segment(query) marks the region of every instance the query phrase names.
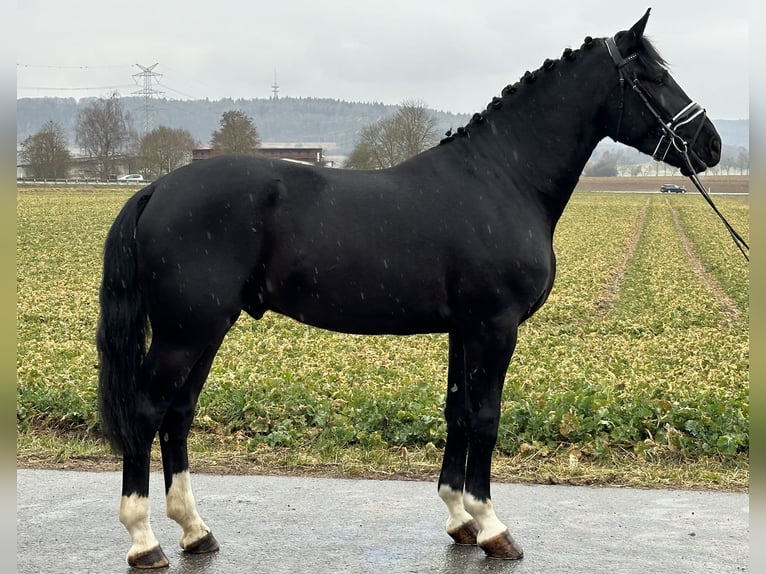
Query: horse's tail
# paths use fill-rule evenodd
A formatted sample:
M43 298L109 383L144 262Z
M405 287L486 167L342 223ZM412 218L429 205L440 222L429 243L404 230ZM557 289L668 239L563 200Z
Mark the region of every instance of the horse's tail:
M113 223L105 240L103 276L99 294L100 310L96 339L99 361L98 401L102 429L112 447L119 453L132 453L139 443L136 420L139 371L146 353L147 325L147 315L138 279L136 230L138 218L155 189L150 185L137 193L127 202Z

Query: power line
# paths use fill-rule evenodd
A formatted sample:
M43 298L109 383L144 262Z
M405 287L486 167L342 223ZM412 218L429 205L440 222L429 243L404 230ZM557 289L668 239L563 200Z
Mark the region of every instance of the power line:
M38 64L16 63L17 68L48 69L79 69L83 70L98 69L103 69L126 68L133 67L128 64L91 65L46 65Z
M159 82L156 84L164 88L187 98L194 99L198 99L197 97L173 88L163 83Z
M24 62L17 62L17 91L54 92L93 92L116 91L130 88L131 84L119 84L112 79L113 73L109 74L105 77L106 71L111 70L129 68L124 64L107 64L97 65L81 64L75 65L53 64L44 64ZM62 78L56 71L66 72L67 77L76 78L80 81L73 82Z
M46 90L53 91L64 90L73 91L82 90L86 91L101 90L109 90L124 89L132 87L131 85L113 86L85 86L81 87L65 86L17 86L17 89L28 90Z
M185 78L186 80L191 82L195 84L200 88L206 91L214 91L219 88L212 87L205 83L200 81L195 77L188 76L185 71L180 71L166 64L163 64L163 68L172 73L176 76Z

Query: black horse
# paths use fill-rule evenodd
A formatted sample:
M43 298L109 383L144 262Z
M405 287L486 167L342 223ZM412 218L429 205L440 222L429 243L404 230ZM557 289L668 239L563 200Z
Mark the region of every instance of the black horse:
M490 497L490 464L497 435L504 378L516 343L518 326L544 304L553 284L556 269L551 237L581 172L598 142L607 136L662 159L689 175L718 163L722 143L713 125L672 79L663 60L643 34L649 11L633 27L610 38L587 38L578 50L568 50L507 88L467 124L433 148L389 170L361 171L316 168L249 156L223 156L183 167L147 186L126 202L106 238L97 341L100 358L99 394L102 423L111 444L124 456L120 519L133 539L127 560L134 567L162 567L169 564L149 523L149 465L151 444L159 432L169 517L183 526L181 546L189 554L216 551L219 545L197 512L189 481L187 439L196 403L220 344L243 310L256 320L269 310L321 328L356 334L449 333L449 361L445 413L448 432L438 490L449 511L447 531L458 544L477 544L491 557L517 559L524 555L494 511Z

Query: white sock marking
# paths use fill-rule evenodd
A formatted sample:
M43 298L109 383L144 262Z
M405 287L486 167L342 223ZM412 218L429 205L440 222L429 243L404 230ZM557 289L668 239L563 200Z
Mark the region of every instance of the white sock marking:
M447 532L454 532L458 530L464 525L472 520L472 516L465 510L463 502L463 495L462 491L455 490L446 485L441 485L438 492L439 496L443 500L449 511L449 516L446 527Z
M496 517L491 500L483 502L466 492L463 496L463 501L465 508L473 517L477 522L479 526L479 532L477 536L477 541L479 545L506 531L507 527Z
M158 546L159 543L152 530L150 523L150 504L148 498L134 494L128 496L122 496L120 506L119 517L120 521L126 528L132 539L132 545L128 553L128 557L133 557L151 550Z
M183 534L179 542L181 547L185 548L207 535L210 531L197 512L195 500L192 491L189 471L184 471L173 475L171 485L166 498L166 512L167 516L177 522L183 529Z

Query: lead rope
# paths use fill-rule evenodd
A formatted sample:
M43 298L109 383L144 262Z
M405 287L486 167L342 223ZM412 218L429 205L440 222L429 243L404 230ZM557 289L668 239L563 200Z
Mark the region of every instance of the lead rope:
M735 243L747 262L749 262L749 245L733 227L718 209L701 183L691 164L687 151L684 149L682 154L687 168L690 173L689 178L704 198L726 227Z

